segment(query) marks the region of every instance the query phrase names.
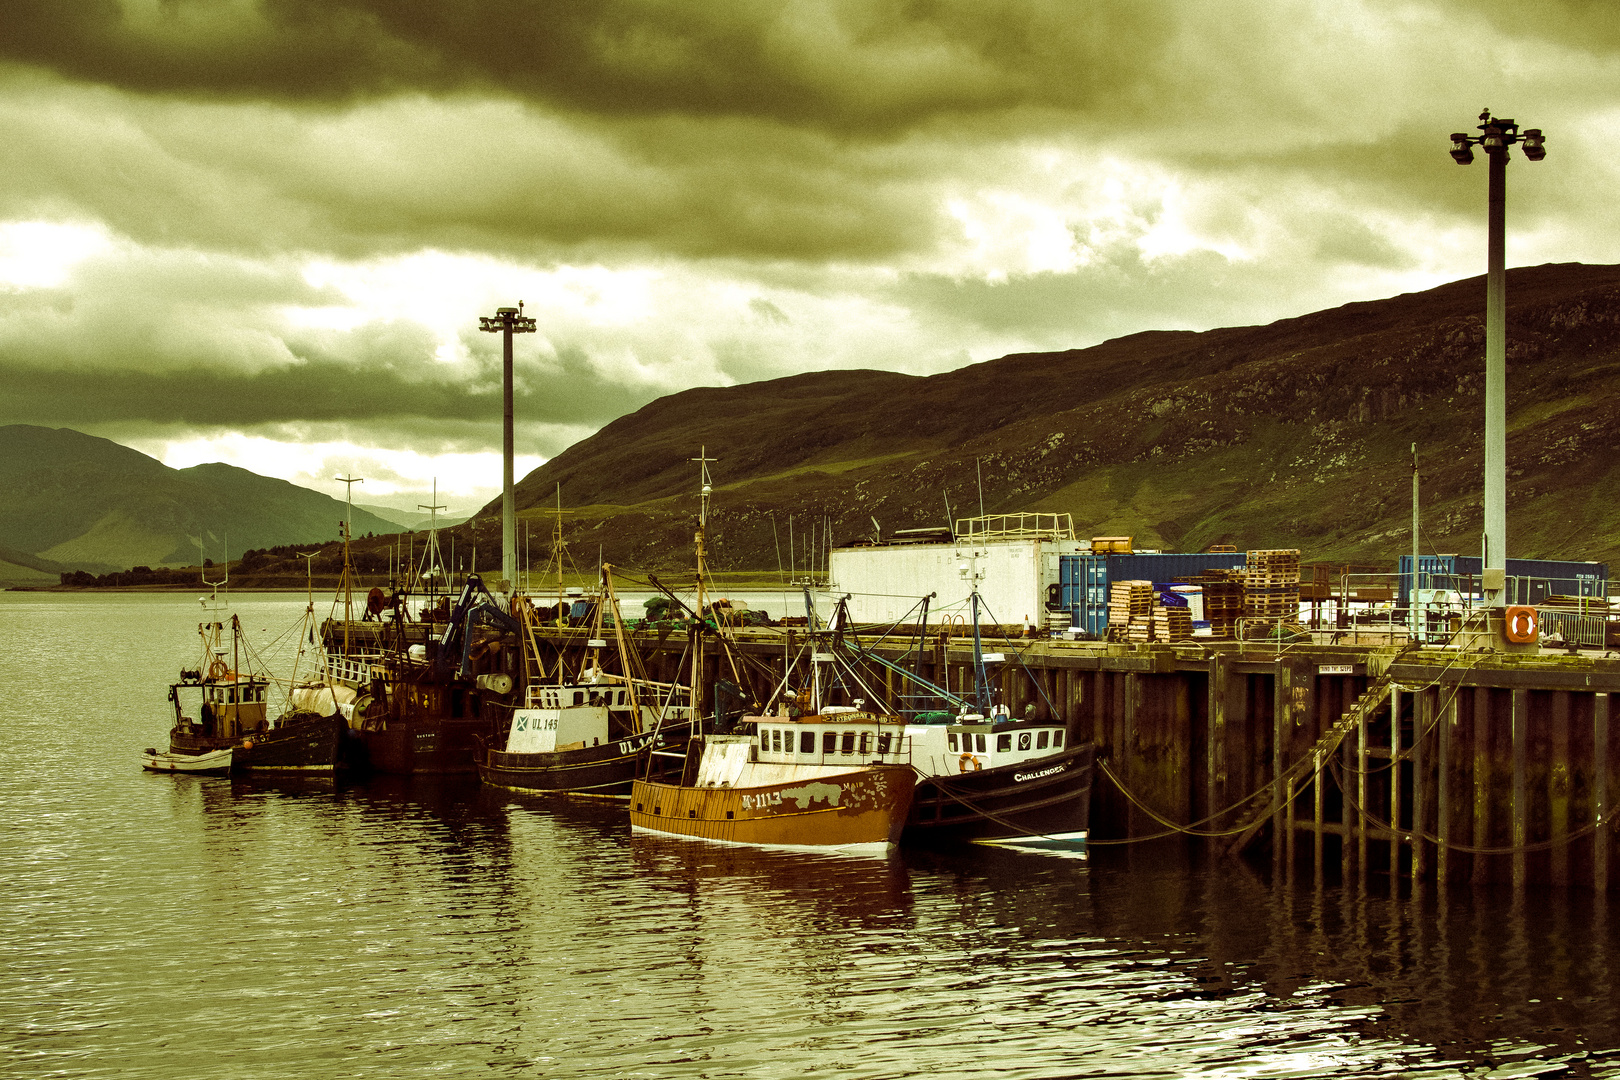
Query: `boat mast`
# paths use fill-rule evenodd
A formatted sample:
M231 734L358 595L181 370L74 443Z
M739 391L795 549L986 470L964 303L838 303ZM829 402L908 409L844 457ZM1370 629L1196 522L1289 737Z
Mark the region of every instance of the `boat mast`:
M700 511L698 525L694 538L696 566L696 612L698 624L692 646L691 693L692 720L695 724L700 719L702 674L704 669L704 621L706 605L706 536L707 516L712 486L708 465L718 459L708 458L703 445L699 458L689 459L700 463Z
M353 621L352 608L352 586L353 570L350 555L350 543L352 532L352 484L358 482L363 482L363 478L341 477L334 478L346 484L346 496L347 504L346 519L342 524L343 558L341 585L344 594L345 610L344 649L345 656L350 653L350 625Z
M426 571L422 570L420 564L416 567L416 576L419 584L424 577L428 580L425 590L428 600L432 601L434 597L433 582L446 576L446 572L443 563L443 555L438 541L436 520L437 512L447 511L447 506L437 504L436 476L433 481L433 501L431 505L418 504L418 508L430 511L430 531L422 562L426 564Z
M980 598L975 584L971 597L974 639L975 701L982 716L990 717L992 704L983 652L980 625Z

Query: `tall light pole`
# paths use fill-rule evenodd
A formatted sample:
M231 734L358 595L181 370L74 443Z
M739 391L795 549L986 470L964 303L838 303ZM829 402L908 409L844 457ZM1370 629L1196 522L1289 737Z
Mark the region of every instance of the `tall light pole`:
M493 317L480 317L480 330L486 332L501 332L503 336L503 411L504 415L503 444L502 559L502 574L506 589L514 588L517 580L516 565L517 553L514 496L513 350L513 334L536 332L536 320L522 315L522 301L517 308L501 307Z
M1483 592L1487 606L1499 607L1505 604L1506 548L1506 484L1505 283L1504 250L1505 170L1511 145L1521 143L1527 160L1540 161L1546 156L1541 129L1527 129L1521 133L1515 120L1494 118L1488 109L1481 112L1478 137L1462 132L1452 134L1451 155L1458 164L1467 165L1474 161L1473 146L1480 146L1489 160L1488 203L1488 260L1486 326L1486 423L1485 427Z

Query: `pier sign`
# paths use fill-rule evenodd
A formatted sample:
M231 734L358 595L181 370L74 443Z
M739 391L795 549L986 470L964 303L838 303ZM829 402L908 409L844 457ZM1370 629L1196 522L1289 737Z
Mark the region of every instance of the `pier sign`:
M1356 664L1325 664L1317 666L1317 674L1322 675L1356 675Z

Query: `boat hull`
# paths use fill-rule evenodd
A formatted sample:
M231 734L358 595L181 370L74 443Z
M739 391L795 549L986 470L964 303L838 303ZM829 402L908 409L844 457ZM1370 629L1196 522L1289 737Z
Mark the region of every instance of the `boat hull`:
M563 794L585 797L629 799L633 782L644 771L643 764L655 741L654 733L648 732L597 746L550 752L514 753L488 748L476 759L477 770L482 781L489 786L520 792ZM664 746L678 745L665 739Z
M1089 814L1094 749L1092 743L1084 743L1047 758L992 769L920 779L903 835L904 843L944 845L968 842L996 842L1022 846L1055 846L1084 850Z
M201 734L187 724L171 730L170 751L172 755L192 755L230 748L234 750L231 770L241 772L333 772L340 761L346 725L341 716L300 718L240 739L225 739Z
M227 748L199 753L161 753L151 749L142 754L143 769L156 772L183 773L198 775L224 775L232 771L234 748Z
M482 742L492 735L492 722L477 718L462 719L393 720L381 729L362 731L359 736L364 749L362 757L366 767L379 772L398 774L470 774L477 771L475 756Z
M676 836L748 845L880 850L898 842L915 789L916 775L909 765L875 765L851 771L750 787L695 787L639 780L632 785L630 815L633 828Z

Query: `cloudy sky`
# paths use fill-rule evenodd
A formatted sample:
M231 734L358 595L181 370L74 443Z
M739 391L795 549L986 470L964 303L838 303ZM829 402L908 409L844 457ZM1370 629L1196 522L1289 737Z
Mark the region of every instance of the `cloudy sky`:
M1486 168L1451 163L1446 134L1473 126L1482 107L1547 131L1547 160L1510 166L1508 263L1620 262L1620 21L1605 0L1528 3L1060 0L0 0L0 421L72 427L125 442L179 467L218 459L342 495L337 473L365 476L356 501L415 506L435 479L452 510L469 510L499 490L499 338L478 332L478 316L522 299L540 331L518 340L520 474L618 416L670 391L838 367L934 372L1016 351L1083 346L1136 330L1246 325L1482 273Z

